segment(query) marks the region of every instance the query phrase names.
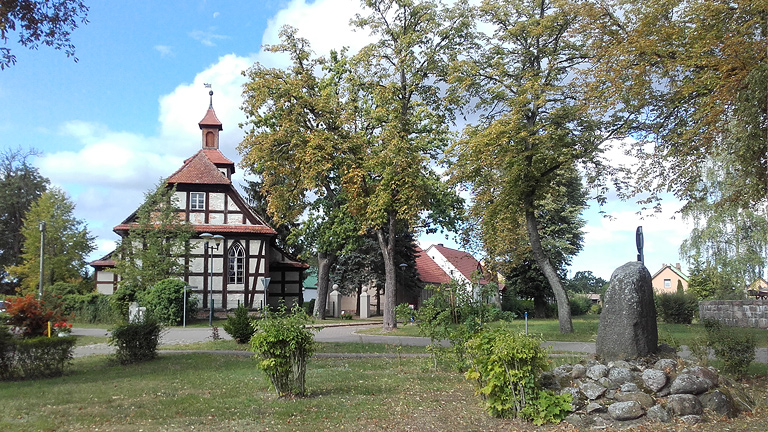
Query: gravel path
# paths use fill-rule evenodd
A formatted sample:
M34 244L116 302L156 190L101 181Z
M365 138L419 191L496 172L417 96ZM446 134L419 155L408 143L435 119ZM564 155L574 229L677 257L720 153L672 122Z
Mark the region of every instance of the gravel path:
M320 325L321 329L315 336L315 340L319 342L366 343L417 346L425 346L429 344L429 338L421 337L370 335L359 334L355 331L381 324L375 323L364 325L354 323L344 324ZM172 328L167 330L162 334L159 347L161 351L164 345L181 345L211 340L211 328ZM595 354L595 344L591 342L565 342L549 341L542 344L556 351ZM74 357L81 357L91 355L103 355L113 353L113 348L105 343L75 347ZM104 329L90 329L74 328L72 334L87 336L108 336L108 331ZM768 348L757 348L755 361L768 364ZM340 354L338 356L355 357L385 357L389 354L366 354L362 355ZM227 333L220 329L219 336L223 339L232 339ZM680 354L685 358L691 353L684 346ZM236 351L231 351L240 355L250 355L250 352ZM179 353L188 351L163 351L165 353ZM217 353L231 353L228 351L217 351ZM397 353L392 353L393 357L397 357Z

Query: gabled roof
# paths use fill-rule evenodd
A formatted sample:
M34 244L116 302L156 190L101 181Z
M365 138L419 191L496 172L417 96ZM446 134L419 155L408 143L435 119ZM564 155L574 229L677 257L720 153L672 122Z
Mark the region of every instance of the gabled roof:
M90 262L89 265L93 267L114 267L116 264L115 260L111 258L114 252L113 250L103 257L97 260Z
M213 164L218 166L221 165L231 165L234 169L234 163L223 155L220 150L216 149L204 149L200 151L203 152Z
M441 244L437 244L430 247L435 249L463 275L467 280L472 281L475 275L478 270L482 271L480 264L472 255L466 252L446 247ZM483 284L488 283L487 279L483 275L478 283Z
M184 162L184 165L168 177L167 182L170 184L182 183L189 184L231 184L231 181L221 172L210 158L209 154L215 155L218 154L224 160L235 165L225 157L217 150L200 150L195 155Z
M687 276L679 269L675 266L674 266L666 264L652 276L652 279L654 279L661 273L666 269L668 268L672 271L679 277L687 282L688 280L688 276Z
M416 248L416 256L415 263L417 272L421 281L428 284L445 284L450 283L451 279L449 275L432 260L418 245Z

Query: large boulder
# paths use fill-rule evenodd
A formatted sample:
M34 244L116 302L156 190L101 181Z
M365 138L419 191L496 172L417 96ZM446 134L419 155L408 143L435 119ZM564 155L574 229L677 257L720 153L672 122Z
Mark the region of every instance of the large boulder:
M625 402L616 402L609 406L608 411L609 415L615 420L623 421L636 419L644 415L645 413L640 403L633 401L629 401Z
M658 341L658 334L656 322L656 312L654 304L650 273L641 262L630 262L616 269L611 277L610 285L605 294L603 308L600 316L596 346L596 354L605 360L612 360L631 359L648 355L656 352Z

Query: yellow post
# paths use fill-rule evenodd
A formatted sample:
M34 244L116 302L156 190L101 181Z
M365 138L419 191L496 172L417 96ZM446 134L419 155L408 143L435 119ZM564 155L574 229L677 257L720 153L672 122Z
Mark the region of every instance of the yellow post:
M51 335L51 324L49 320L48 325L48 336L50 339Z

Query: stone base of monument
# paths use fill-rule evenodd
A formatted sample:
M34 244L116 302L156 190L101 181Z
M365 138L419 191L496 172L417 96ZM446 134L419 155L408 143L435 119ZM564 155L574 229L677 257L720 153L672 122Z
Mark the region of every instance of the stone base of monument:
M656 352L658 340L658 334L651 276L648 270L641 262L634 261L626 264L615 270L611 277L610 285L605 294L599 322L596 344L596 355L603 360L626 360L646 356Z
M598 362L594 360L581 364L563 365L541 375L541 381L545 388L561 394L568 393L573 396L572 408L574 412L564 420L582 430L606 428L621 428L654 422L671 423L678 420L692 424L718 420L724 417L734 418L740 412L750 411L751 407L746 403L749 399L739 385L719 375L715 368L707 368L688 363L681 359L658 359L645 358L629 361Z

